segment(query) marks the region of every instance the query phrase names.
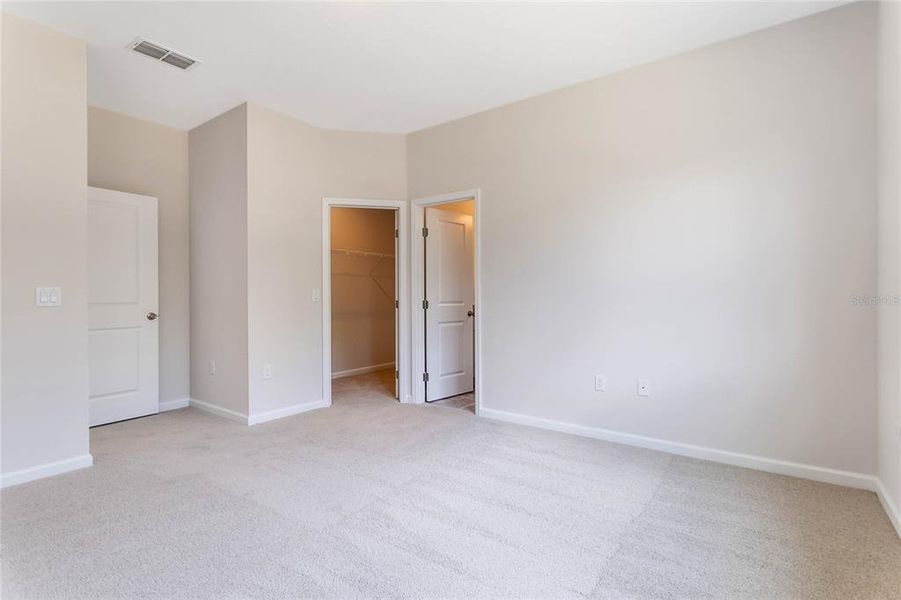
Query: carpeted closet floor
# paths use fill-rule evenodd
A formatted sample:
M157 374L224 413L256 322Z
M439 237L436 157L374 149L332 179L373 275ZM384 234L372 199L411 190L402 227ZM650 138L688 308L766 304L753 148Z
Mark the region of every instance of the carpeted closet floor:
M346 380L336 387L333 407L249 428L190 408L95 429L90 434L94 468L3 490L2 495L2 598L481 598L901 598L901 544L874 494L481 419L460 408L401 405L386 398L384 390Z

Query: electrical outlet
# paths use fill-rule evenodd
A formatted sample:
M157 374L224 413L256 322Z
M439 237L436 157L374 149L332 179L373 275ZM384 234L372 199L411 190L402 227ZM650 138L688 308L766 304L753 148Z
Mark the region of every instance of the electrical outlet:
M216 365L215 361L211 360L210 359L208 366L208 372L210 376L214 376L216 373Z
M602 392L607 392L607 383L605 375L595 375L594 381L595 391Z
M637 394L641 396L650 397L650 384L648 379L643 379L639 378L637 381Z
M267 365L263 365L263 378L266 379L271 379L272 377L272 365L270 364L265 364Z

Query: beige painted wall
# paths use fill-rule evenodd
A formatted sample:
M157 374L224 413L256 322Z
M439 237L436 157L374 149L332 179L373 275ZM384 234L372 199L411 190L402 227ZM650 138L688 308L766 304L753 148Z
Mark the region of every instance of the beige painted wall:
M331 208L331 227L330 241L332 249L358 250L389 255L385 258L334 253L331 257L331 350L333 374L391 363L395 361L395 309L394 305L395 275L395 210L353 208Z
M320 189L319 131L314 127L253 104L248 104L248 202L247 206L249 355L250 414L259 414L297 404L321 400L318 384L321 363L317 355L321 304L311 301L312 288L320 286L312 283L319 271L320 241L317 228L321 210L316 199ZM267 380L263 378L263 367L272 364L273 377Z
M190 279L191 301L190 324L191 362L190 366L192 398L245 415L247 411L248 380L247 195L247 107L242 105L188 132L189 133L190 187ZM216 362L215 376L209 373L210 360Z
M850 296L876 290L875 89L875 7L854 4L412 134L408 139L408 190L411 198L474 188L481 188L482 291L484 407L706 447L871 474L876 472L876 311L849 304ZM651 398L636 396L638 377L650 378ZM593 375L607 374L608 392L593 392Z
M389 134L320 130L322 181L323 191L328 196L351 198L365 194L365 198L397 200L405 199L406 177L406 150L405 135Z
M880 17L879 44L879 236L878 260L879 266L879 297L886 299L878 305L879 374L879 476L897 511L901 511L901 350L901 306L894 300L901 295L901 2L881 2L879 6Z
M471 216L474 216L475 204L473 200L463 200L465 201L452 202L439 205L441 209Z
M2 17L2 214L2 411L2 472L5 477L12 473L64 460L69 467L89 459L86 268L86 193L87 177L86 48L83 42L6 13ZM34 291L35 286L61 286L63 306L56 308L35 308Z
M255 104L245 104L190 132L192 281L191 350L192 397L222 405L207 373L208 362L216 358L227 344L230 364L239 375L238 385L229 385L227 408L241 414L258 415L287 410L322 400L322 304L312 300L312 290L321 288L322 262L321 212L323 196L400 199L406 197L405 144L403 135L324 131ZM227 301L220 298L224 284L215 275L230 272ZM228 198L228 214L210 212ZM264 378L265 366L271 366L272 378ZM220 302L220 308L208 310L209 302Z
M321 215L323 196L400 199L405 197L405 146L403 135L323 131L281 114L250 103L248 110L249 217L248 236L250 347L250 371L251 409L253 415L322 400L322 305L311 300L312 289L321 289L322 258ZM263 380L263 366L272 364L273 379Z
M159 205L159 279L160 347L159 369L160 403L190 398L189 345L190 282L189 274L189 181L187 132L90 106L88 112L88 185L157 197Z

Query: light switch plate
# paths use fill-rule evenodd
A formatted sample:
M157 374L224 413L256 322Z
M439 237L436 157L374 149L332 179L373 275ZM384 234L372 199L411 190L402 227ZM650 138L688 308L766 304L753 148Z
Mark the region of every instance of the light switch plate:
M599 392L605 392L607 389L607 383L605 375L595 375L595 390Z
M272 377L272 365L270 364L265 364L267 365L263 365L263 378L266 379L271 379Z
M319 302L321 299L321 290L319 289L313 289L311 295L311 300L314 302Z
M61 296L61 287L35 287L35 306L40 307L57 307L62 305Z

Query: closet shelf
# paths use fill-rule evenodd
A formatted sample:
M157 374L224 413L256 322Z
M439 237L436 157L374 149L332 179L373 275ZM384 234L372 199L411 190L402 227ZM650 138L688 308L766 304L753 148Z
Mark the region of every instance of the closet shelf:
M350 249L335 248L331 249L331 254L338 254L348 256L383 258L387 258L394 259L396 255L367 251Z
M395 255L361 250L338 248L333 248L330 252L334 255L341 255L353 257L377 258L376 262L370 266L367 274L362 273L338 272L332 271L333 276L353 277L368 278L390 302L395 303L395 299L394 294L385 289L375 273L383 259L395 260Z

